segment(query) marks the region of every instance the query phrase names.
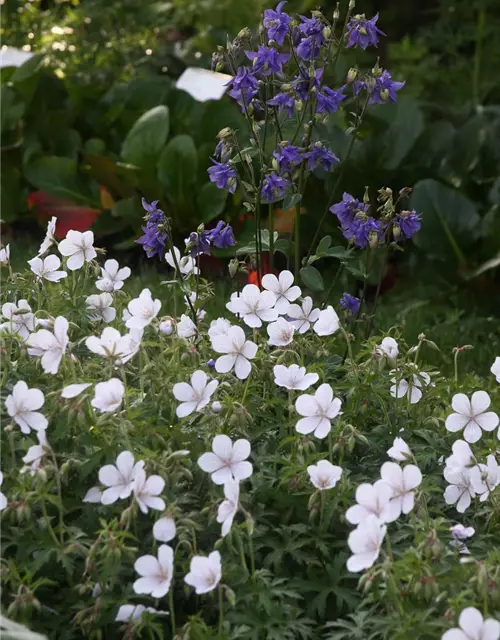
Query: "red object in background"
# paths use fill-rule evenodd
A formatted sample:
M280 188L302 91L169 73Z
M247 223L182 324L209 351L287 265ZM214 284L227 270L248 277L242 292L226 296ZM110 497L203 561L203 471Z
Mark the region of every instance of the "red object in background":
M249 271L247 280L249 284L254 284L260 287L263 276L271 272L269 255L267 252L261 255L262 263L260 277L257 269L253 269L251 265L248 266L248 271ZM279 271L275 268L273 271L275 275L279 275Z
M95 221L100 213L100 209L96 209L85 206L78 205L70 201L63 200L42 191L37 191L29 194L27 200L30 208L36 208L37 216L43 225L53 216L58 217L55 235L59 239L64 238L69 230L74 230L83 232L89 229Z

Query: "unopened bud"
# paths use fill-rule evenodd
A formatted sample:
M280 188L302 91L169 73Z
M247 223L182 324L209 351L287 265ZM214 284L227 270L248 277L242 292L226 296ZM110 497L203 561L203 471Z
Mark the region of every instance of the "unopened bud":
M377 231L373 230L369 232L369 244L371 248L376 248L379 244L379 235Z
M234 278L237 273L238 273L239 267L239 261L235 258L234 258L230 260L229 265L229 273L231 278Z
M323 14L318 10L313 10L312 9L311 14L314 18L316 18L320 20L323 18Z
M212 404L211 408L213 413L218 414L220 414L222 410L222 404L218 401L214 401Z
M358 75L358 71L357 69L353 67L354 68L350 68L347 74L347 83L352 83L357 79Z
M354 9L355 5L355 0L350 0L348 7L348 10L351 11Z
M279 164L276 158L273 158L272 163L272 168L277 172L279 172Z
M340 12L339 3L337 3L337 5L334 11L333 16L333 20L336 21L338 20L340 16Z
M231 128L227 127L226 127L219 131L217 135L217 139L222 140L233 135L233 132Z
M327 40L330 38L331 34L331 28L329 27L325 27L322 32L323 37L326 41Z
M365 83L366 89L368 93L369 94L373 93L374 90L376 86L376 79L370 76L366 78Z
M159 329L161 333L168 336L172 334L174 330L173 323L173 319L169 318L162 321L159 326Z
M303 102L300 100L295 100L294 103L294 108L296 112L301 112L303 109Z
M400 239L401 235L401 229L399 225L395 224L394 224L392 229L393 233L394 240L398 241Z
M237 38L241 40L249 40L251 37L251 32L249 28L245 27L238 32Z

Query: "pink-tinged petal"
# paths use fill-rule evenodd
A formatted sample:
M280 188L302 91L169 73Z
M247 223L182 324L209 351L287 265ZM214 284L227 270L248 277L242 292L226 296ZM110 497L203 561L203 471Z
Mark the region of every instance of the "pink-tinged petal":
M470 415L471 405L469 399L466 395L462 393L458 393L453 396L452 401L452 407L455 412L465 415Z
M218 373L228 373L234 366L238 356L230 355L225 355L219 357L216 361L215 368Z
M278 299L275 304L274 309L269 311L274 311L276 315L284 315L289 313L290 303L287 298L283 297L278 298Z
M473 607L468 607L461 611L459 618L459 624L462 630L471 638L479 640L483 640L484 639L479 637L478 632L483 627L483 617L477 609Z
M315 396L317 402L321 408L325 409L329 406L333 399L333 390L329 384L323 383L325 384L320 385L317 390Z
M174 384L172 391L174 396L178 401L187 402L193 402L195 399L195 395L192 387L188 383L183 382Z
M394 487L401 487L403 480L403 472L400 466L394 462L385 462L381 468L380 474L383 481Z
M305 435L312 433L315 430L322 419L315 417L307 417L301 419L296 423L295 428L298 433Z
M342 404L340 399L336 398L334 398L327 411L326 410L326 415L330 420L335 418L340 412L341 406Z
M216 455L223 460L231 460L232 456L233 446L231 439L226 435L222 434L214 437L212 444L212 449L215 455Z
M249 457L251 450L251 446L249 441L245 439L239 439L234 442L232 453L232 460L235 462L243 461Z
M396 521L400 517L402 509L402 502L403 502L401 498L392 498L382 511L380 515L380 519L384 522L390 523Z
M466 415L463 415L459 413L453 413L448 416L445 423L445 427L448 431L453 432L457 432L461 430L469 423L470 417Z
M161 566L171 572L172 567L174 558L174 553L172 547L165 544L159 545L158 554L158 559Z
M91 487L87 492L83 499L84 504L85 503L99 503L101 502L102 494L101 490L97 487Z
M243 461L241 462L237 462L231 465L232 474L236 480L241 481L246 479L252 475L253 471L253 467L251 463L247 461ZM215 481L214 476L211 478Z
M144 577L136 580L133 584L133 589L136 594L151 594L157 588L160 583L160 579L153 577Z
M66 267L72 271L80 269L84 263L84 253L80 250L70 256L67 260Z
M222 460L216 455L214 453L208 452L199 457L197 462L199 467L204 471L210 473L214 472L219 469L224 464Z
M480 427L475 420L471 420L465 429L463 435L464 439L469 443L474 443L480 440L482 435L482 431Z
M79 383L73 384L64 387L60 396L66 399L71 399L79 395L86 389L91 386L91 383Z
M233 479L233 476L231 470L228 466L224 466L213 473L211 477L213 482L218 485L223 485L227 482ZM239 464L245 464L243 463L236 463Z
M117 457L116 461L116 465L117 469L121 472L124 477L128 478L132 473L134 466L134 458L133 454L129 451L122 451Z
M321 418L319 423L314 432L315 437L319 439L323 439L328 435L331 430L331 424L329 420L325 418Z
M240 355L236 358L235 367L235 374L238 379L242 380L247 379L250 374L251 370L251 365L249 361L244 357Z
M464 632L457 628L453 628L445 632L442 636L441 640L471 640Z
M487 392L483 391L477 391L472 394L471 400L470 405L471 403L472 413L475 415L485 412L489 407L491 403L490 397Z
M488 432L492 431L498 426L499 422L499 416L494 412L486 412L475 416L475 422L484 430Z

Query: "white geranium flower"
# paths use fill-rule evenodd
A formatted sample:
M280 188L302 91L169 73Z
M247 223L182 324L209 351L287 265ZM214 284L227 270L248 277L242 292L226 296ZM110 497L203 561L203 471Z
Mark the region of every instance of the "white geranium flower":
M378 480L373 485L365 483L358 486L356 492L356 498L357 504L349 508L346 513L346 518L349 523L357 525L363 522L367 518L372 515L376 516L380 521L384 523L388 522L391 515L389 506L392 495L392 490L390 486L382 480Z
M342 468L332 464L326 460L321 460L315 465L310 465L306 468L312 484L318 489L322 491L323 490L334 488L342 475Z
M91 402L91 405L102 412L112 413L118 410L121 406L125 390L123 383L119 378L112 378L108 381L96 384L94 391L94 397Z
M127 267L120 268L118 262L114 259L108 259L101 268L101 278L96 281L96 285L97 289L103 292L111 293L122 288L125 280L129 278L131 274L131 269Z
M426 386L430 384L430 376L425 372L417 372L419 373L412 374L409 380L404 379L397 381L395 377L390 380L394 383L390 388L390 393L393 398L403 398L407 395L411 404L418 403L422 397L422 393L421 389L423 384Z
M251 451L251 446L249 441L245 439L240 439L235 441L234 446L231 440L227 435L218 435L213 439L212 446L212 452L205 453L197 459L198 464L203 471L211 474L212 481L217 485L221 485L233 479L239 481L245 480L251 476L253 471L252 464L246 460L249 456Z
M387 455L394 460L401 462L405 462L412 458L412 453L409 447L405 441L401 437L396 437L393 442L393 446L387 451Z
M295 427L298 433L303 434L314 433L317 438L322 439L326 437L331 429L331 420L340 414L341 400L333 397L333 390L329 384L323 384L316 390L315 395L304 394L298 397L295 404L295 408L298 414L304 417L299 420Z
M0 511L4 510L7 506L8 502L6 497L1 491L0 494ZM0 487L3 483L3 474L0 470Z
M151 323L158 314L161 307L161 303L159 299L153 300L151 292L148 288L144 288L138 298L133 299L128 305L128 309L130 316L126 321L127 328L132 329L143 329Z
M490 369L491 373L495 376L497 382L500 383L500 357L496 357L495 360Z
M61 397L67 399L71 399L76 397L82 393L86 389L92 385L92 383L77 383L69 385L64 387L61 393Z
M197 327L189 316L182 314L180 320L177 324L177 332L178 336L184 338L188 338L193 337L197 335Z
M225 500L220 505L218 509L217 522L222 524L221 533L222 537L224 537L230 532L234 518L237 512L239 503L239 482L235 480L229 480L224 485L224 490Z
M46 429L41 429L37 431L38 444L30 446L26 454L22 459L25 464L28 465L28 470L31 475L35 475L36 471L40 467L43 457L46 453L49 446L46 436Z
M33 430L37 431L47 428L48 422L44 415L37 411L44 405L44 396L43 392L35 388L29 389L27 384L23 381L18 381L14 386L11 393L6 399L5 404L8 414L21 429L24 434L28 434Z
M141 604L136 605L130 604L124 604L126 605L121 605L115 618L115 621L120 622L140 622L145 612L158 615L168 615L168 612L164 611L159 611L152 607L147 607Z
M219 335L212 338L212 348L218 353L226 354L216 359L215 368L218 373L227 373L234 368L236 376L241 380L248 378L251 370L251 365L249 361L255 357L258 347L254 342L246 340L245 334L242 328L237 326L232 326L228 331L226 335Z
M208 557L198 556L193 557L190 564L190 572L185 576L184 581L190 586L194 587L196 594L202 594L207 593L216 588L220 581L222 572L220 552L214 550Z
M214 380L208 382L208 378L205 372L201 370L196 370L191 377L191 384L185 382L177 383L173 386L173 391L174 397L182 403L177 407L176 414L179 418L185 417L196 411L200 411L209 404L210 400L218 385L218 381Z
M470 470L470 480L475 493L480 496L480 501L482 502L486 500L491 492L500 484L500 468L493 454L487 455L487 465L479 464L471 469Z
M452 446L452 455L446 458L446 466L455 469L461 469L469 467L474 464L474 456L469 444L462 440L456 440Z
M233 292L230 297L230 301L226 304L226 308L231 312L235 314L239 314L235 307L234 304L240 297L242 295L238 292Z
M85 503L100 503L102 498L102 492L99 487L96 486L89 489L84 497L82 501Z
M153 536L155 540L163 542L168 542L173 539L176 535L176 527L174 519L171 515L166 515L155 522L153 529Z
M0 266L8 266L10 262L10 244L9 244L4 247L0 248Z
M267 325L267 332L269 337L268 344L272 346L286 346L292 342L295 329L293 325L282 317L279 317L277 321Z
M173 575L173 565L174 553L172 548L167 545L163 544L158 547L158 556L147 555L139 557L134 564L134 569L141 577L134 582L133 587L135 593L140 594L148 594L155 598L161 598L167 594L170 588Z
M65 239L60 242L58 248L62 256L68 257L66 264L67 268L72 271L80 269L84 264L89 262L96 257L97 253L93 246L94 239L94 235L92 231L79 232L71 229L67 234Z
M351 572L358 572L372 567L379 555L380 551L387 529L386 525L382 524L376 516L370 515L353 531L349 534L348 541L348 546L353 554L347 561L347 569Z
M106 465L100 469L98 474L99 480L106 488L102 493L101 500L102 504L107 505L114 504L117 500L129 498L134 486L134 482L138 472L144 468L144 461L139 461L135 463L133 454L129 451L123 451L117 456L115 465Z
M389 511L387 521L391 522L397 519L402 513L406 515L413 510L415 495L414 490L422 483L422 475L419 469L416 465L410 464L402 468L397 464L393 462L385 462L381 468L381 479L389 485L392 491L389 507Z
M60 259L55 255L50 255L45 258L36 257L28 261L32 272L36 275L39 280L44 279L51 282L58 282L63 278L67 277L67 273L64 271L57 271L61 265Z
M89 312L88 315L89 320L94 321L99 321L101 320L107 323L112 322L116 317L116 309L112 306L113 302L113 298L111 294L105 292L105 293L89 295L86 299L87 308Z
M447 631L442 635L441 640L499 640L500 636L500 622L490 618L484 620L481 613L474 607L467 607L461 613L459 617L459 628L455 627Z
M45 237L41 244L38 252L38 256L40 256L46 252L56 241L55 236L55 232L57 220L57 216L53 216L47 225L47 229Z
M469 555L470 553L469 549L463 541L470 537L474 536L475 530L473 527L465 527L461 524L456 524L450 528L452 539L449 543L451 547L456 548L459 553L465 555Z
M106 327L103 331L100 337L94 336L90 336L86 339L85 344L90 351L96 354L110 359L119 365L124 364L130 360L137 352L140 344L140 339L139 335L133 335L132 331L122 336L119 331L111 327ZM141 330L135 330L136 333Z
M137 471L133 489L135 498L141 511L146 515L149 508L160 511L165 510L165 503L163 499L158 497L162 492L165 486L165 480L158 475L152 475L146 478L146 473L142 468Z
M286 270L280 272L279 277L277 277L273 274L267 274L262 277L262 286L267 290L272 292L276 297L274 308L279 315L285 315L289 310L290 304L299 298L302 292L299 286L293 285L294 277L290 271Z
M446 467L443 472L444 477L449 484L444 493L445 502L449 505L456 504L456 508L459 513L464 513L471 503L471 499L475 496L475 492L471 482L470 470L466 468L458 468Z
M329 306L325 309L320 311L318 318L313 327L315 333L320 336L328 336L334 334L339 329L340 325L338 316L332 306Z
M250 284L244 287L239 297L235 298L231 303L233 313L237 313L249 327L256 328L261 327L263 322L272 322L277 320L278 314L274 307L276 300L276 296L271 291L261 291L256 285Z
M295 328L298 333L303 334L309 330L312 324L313 324L318 320L320 312L319 308L313 308L313 302L311 297L308 296L303 299L302 305L295 304L291 304L288 309L287 314L290 322Z
M191 274L196 275L199 273L199 270L194 259L189 255L181 256L180 250L176 247L174 247L174 251L175 257L179 266L179 269L182 276L187 277L191 275ZM165 255L166 262L176 271L176 265L171 251L169 250Z
M18 304L12 303L5 303L2 307L2 317L7 320L0 325L0 329L4 329L11 333L17 334L24 341L26 341L35 327L35 319L30 306L25 299L20 299Z
M382 341L380 345L376 347L375 352L375 356L380 359L384 358L392 362L393 362L397 359L399 352L398 343L394 338L390 337L385 337Z
M227 336L228 332L232 325L227 319L221 317L212 321L208 330L208 335L212 343L214 337L221 336Z
M42 367L45 373L56 374L58 371L60 363L69 343L68 332L69 324L65 317L59 316L54 321L53 332L43 329L31 334L26 343L28 347L28 354L35 357L40 357Z
M319 381L319 375L316 373L306 373L306 368L293 364L288 367L284 365L276 365L273 370L274 376L274 381L278 386L286 388L290 390L299 390L304 391Z
M478 391L473 393L470 400L465 394L461 393L454 395L452 399L452 408L456 411L447 417L445 425L447 430L454 433L464 429L463 435L465 440L470 443L475 443L481 438L483 430L489 432L494 430L499 424L499 416L494 412L487 410L491 403L489 395L484 391Z

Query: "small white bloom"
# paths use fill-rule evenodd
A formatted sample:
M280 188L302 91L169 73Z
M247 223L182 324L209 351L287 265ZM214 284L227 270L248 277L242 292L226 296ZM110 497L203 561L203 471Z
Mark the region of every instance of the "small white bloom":
M469 467L474 464L474 456L469 444L462 440L456 440L452 446L452 455L447 458L445 462L447 467L460 470Z
M174 330L174 322L172 318L166 318L160 322L159 329L159 331L163 334L168 336L172 334Z
M165 480L158 475L152 475L146 478L146 473L142 468L137 471L134 483L134 495L140 509L143 513L147 514L149 508L160 511L165 510L165 503L163 499L158 497L162 492L165 486Z
M221 356L216 361L215 366L217 373L227 373L234 368L236 376L241 380L248 378L251 370L251 365L249 361L255 357L258 347L254 342L246 340L245 334L242 328L237 326L232 326L228 331L226 335L219 335L212 338L212 348L218 353L226 354Z
M465 527L461 524L457 524L450 527L450 531L453 538L459 540L463 540L473 536L476 530L472 527Z
M185 417L196 411L200 411L209 404L210 400L218 385L218 381L214 380L209 382L206 373L201 370L196 370L191 377L191 384L183 382L177 383L173 386L173 391L174 397L182 403L177 407L176 414L179 418Z
M456 504L456 508L459 513L463 513L471 505L471 498L475 497L475 492L471 482L471 478L469 469L463 468L458 468L446 467L443 472L444 477L449 484L446 488L444 493L445 503L451 505Z
M85 344L90 351L104 357L112 360L117 365L125 364L137 353L140 343L140 336L133 335L133 331L137 332L141 330L133 330L129 333L122 336L119 331L111 327L106 327L103 331L100 337L94 336L90 336L86 339Z
M66 264L67 268L72 271L80 269L84 264L89 262L96 257L97 253L93 246L94 239L94 235L92 231L79 232L71 229L67 234L65 239L60 242L58 248L62 256L68 257Z
M223 409L221 402L217 401L214 401L211 406L211 411L212 409L213 413L218 414L222 412L222 407Z
M496 357L495 360L490 369L491 373L495 376L497 382L500 383L500 357Z
M480 495L480 501L482 502L486 500L491 492L500 484L500 468L493 454L487 455L487 465L479 464L470 470L470 478L472 486L476 494Z
M269 336L268 344L272 346L286 346L292 342L295 329L293 325L282 317L279 317L277 321L267 325L267 332Z
M332 465L328 460L321 460L315 465L310 465L306 468L312 483L318 490L327 490L335 487L342 474L342 468L338 466Z
M418 467L412 464L407 465L403 468L393 462L385 462L381 468L381 479L389 485L392 491L387 519L388 523L396 520L402 513L406 515L413 510L415 497L414 490L422 483L422 475Z
M176 527L174 519L171 515L166 515L155 522L153 529L153 537L158 541L164 542L168 542L173 539L176 535Z
M280 272L279 277L277 277L273 274L267 274L262 277L262 285L266 290L270 291L274 294L276 299L274 307L276 312L280 315L284 315L289 311L290 303L294 302L302 294L300 287L293 285L294 277L290 271L286 270Z
M159 611L152 607L147 607L141 604L136 605L130 604L124 604L126 605L121 605L115 618L115 621L120 622L139 622L142 618L144 613L147 612L151 614L162 615L168 615L168 612L164 611Z
M43 392L35 388L29 389L27 385L24 381L18 381L14 386L12 392L6 399L5 404L8 414L21 429L24 434L29 434L32 429L36 431L42 430L47 428L48 422L44 415L37 411L44 405L44 396Z
M289 320L299 334L303 334L309 330L312 324L313 324L318 320L320 313L320 309L313 307L312 297L308 296L303 299L301 306L297 304L291 304L288 309L287 313Z
M274 307L276 300L274 293L267 291L261 291L256 285L250 284L244 287L239 297L235 298L231 304L233 312L239 315L248 326L254 328L262 327L262 322L272 322L278 319L278 314Z
M500 622L490 618L484 620L481 613L474 607L467 607L461 613L459 617L459 626L451 629L447 631L442 635L441 640L499 640L500 636Z
M399 462L403 462L407 461L412 458L412 454L410 449L406 442L400 437L396 437L393 442L393 446L387 451L387 455L394 460Z
M53 216L48 223L45 237L41 244L38 252L38 256L40 256L46 252L56 241L55 236L55 232L57 220L57 216Z
M230 322L226 319L221 317L212 321L208 330L208 335L212 343L214 337L221 336L226 336L231 326Z
M387 527L379 521L376 516L370 515L353 531L349 534L348 541L348 545L353 555L347 560L347 569L351 572L358 572L372 567L379 555L382 544L386 533Z
M46 436L46 429L41 429L37 432L38 444L30 446L26 454L22 459L25 464L28 465L29 474L34 475L41 464L43 456L45 455L49 446Z
M45 329L42 329L30 335L26 343L28 347L28 354L32 356L41 358L41 364L45 373L57 374L62 357L66 351L69 342L68 333L69 324L65 317L59 316L54 321L53 333Z
M211 474L212 481L217 485L221 485L233 479L239 481L244 480L251 476L253 471L252 464L246 460L249 456L251 451L251 446L249 441L245 439L240 439L235 441L234 446L231 440L227 435L218 435L213 439L212 446L212 452L205 453L197 459L198 464L202 470Z
M99 487L96 486L89 489L84 497L82 501L85 503L100 503L102 498L102 492Z
M88 317L90 321L99 321L101 320L107 323L112 322L116 317L116 311L114 307L112 307L113 302L113 298L111 294L105 292L105 293L89 295L86 299L87 309L89 310Z
M180 250L176 247L174 247L174 252L179 268L180 272L182 276L187 277L191 275L191 274L196 275L199 273L199 270L194 259L189 255L181 256ZM171 251L170 250L165 254L165 258L168 264L176 271L176 265Z
M380 345L375 349L375 356L380 359L385 358L393 363L397 358L399 353L398 344L394 338L390 337L385 337L382 341Z
M118 410L121 406L125 390L123 383L119 378L112 378L108 381L96 384L94 391L95 392L94 397L91 402L91 405L102 412L112 413Z
M98 474L99 480L106 488L102 493L101 500L102 504L107 505L115 503L118 499L127 499L131 494L134 486L134 482L138 472L143 469L144 465L143 460L135 463L133 454L129 451L123 451L117 457L115 465L106 465L100 469Z
M389 522L390 515L390 500L392 496L392 490L390 486L382 480L378 480L373 485L365 483L358 486L356 492L356 498L357 504L349 508L346 513L346 518L349 523L358 525L371 515L375 516L382 522Z
M151 323L153 319L157 316L161 307L161 303L159 299L153 300L151 292L148 288L144 288L138 298L133 299L128 305L128 310L131 317L126 320L126 326L130 329L143 329Z
M452 399L452 408L456 411L447 417L445 425L447 430L451 432L457 432L464 429L463 435L465 440L470 443L475 443L482 437L482 430L490 432L494 430L499 424L499 416L494 412L487 410L491 403L489 395L484 391L478 391L473 393L470 400L465 394L461 393L454 395Z
M197 335L197 327L189 316L182 314L180 320L177 324L177 332L178 336L184 338L188 338L193 337Z
M17 334L23 341L27 340L30 334L35 328L35 319L30 306L25 299L21 299L17 305L14 303L5 303L2 307L2 316L7 320L0 325L0 329L4 329L11 333Z
M313 327L315 333L320 336L326 336L334 334L339 329L340 325L338 316L332 306L329 306L325 309L320 311L318 318Z
M225 500L220 505L218 509L217 522L222 524L221 533L222 537L225 537L231 529L233 521L238 509L239 499L239 482L235 480L229 480L224 485L224 490Z
M430 382L430 376L425 372L417 372L419 373L412 374L409 380L404 379L397 381L395 377L390 380L394 383L390 388L390 393L393 398L403 398L407 395L411 404L418 403L422 397L422 392L421 390L423 383L426 387Z
M4 510L7 506L8 502L6 497L1 491L0 494L0 511ZM0 470L0 487L3 483L3 474Z
M114 259L108 259L101 268L101 278L96 281L96 286L98 290L105 292L111 293L122 288L125 280L129 278L131 274L131 269L127 267L120 268L118 262Z
M160 598L166 595L169 591L173 575L173 562L174 556L173 549L169 546L164 544L159 546L158 551L158 556L146 555L138 558L134 564L134 569L141 577L134 582L133 587L135 593L140 594L148 594L155 598Z
M8 266L10 261L10 244L9 244L5 246L7 247L2 247L0 250L0 266Z
M92 383L78 383L74 384L68 385L63 388L61 393L61 397L67 399L71 399L76 397L82 393L86 389L92 385Z
M316 373L306 373L306 368L293 364L288 367L284 365L276 365L273 370L274 376L274 382L279 386L292 390L299 390L304 391L319 381L319 375Z
M60 259L55 255L50 255L45 258L36 257L28 261L32 271L38 278L53 282L58 282L63 278L67 277L67 273L64 271L57 271L61 265Z
M216 588L220 581L222 572L220 552L214 551L208 557L198 556L193 557L190 564L190 571L184 578L186 584L195 588L196 594L202 594L207 593Z
M326 384L322 384L316 391L314 395L305 394L298 397L295 404L295 408L298 414L304 417L297 422L295 427L298 433L303 434L308 434L313 432L317 438L322 439L326 437L331 429L331 420L340 414L341 400L333 397L333 391L330 385Z

